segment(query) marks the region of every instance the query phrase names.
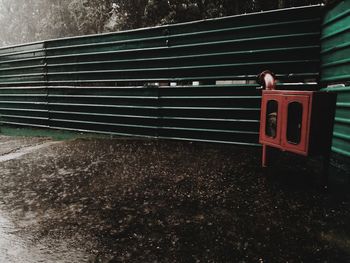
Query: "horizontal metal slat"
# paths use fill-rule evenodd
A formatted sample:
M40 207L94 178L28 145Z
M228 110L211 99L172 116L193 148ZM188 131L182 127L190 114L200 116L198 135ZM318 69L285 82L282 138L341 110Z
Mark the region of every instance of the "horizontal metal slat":
M324 63L320 66L323 68L327 68L331 67L340 66L345 64L349 64L350 63L350 59L349 58L345 58L347 59L344 59L332 62L326 63Z
M48 97L55 98L85 98L104 99L133 99L131 100L137 99L141 99L145 100L145 99L149 100L153 100L158 99L158 97L152 96L133 96L111 95L107 96L97 95L74 95L52 94L48 94ZM2 95L3 94L0 94L0 98Z
M333 136L334 134L334 138L335 137L345 140L348 140L350 144L350 136L342 133L334 132Z
M15 122L11 121L4 121L0 119L0 123L4 125L4 124L18 126L34 127L39 128L49 128L49 126L45 125L30 123Z
M61 126L51 126L47 128L53 129L60 130L72 131L88 133L103 134L109 135L124 136L138 137L156 139L154 138L158 138L156 136L152 136L147 134L142 134L131 133L121 132L109 131L105 131L90 129L72 128L65 127Z
M4 114L0 114L1 118L6 118L23 119L29 119L38 120L42 120L46 121L50 119L48 118L36 116L30 116L16 115Z
M50 121L56 122L60 122L77 123L87 124L100 125L108 126L125 127L142 128L153 129L157 129L157 127L156 126L138 125L127 124L117 123L110 123L91 121L82 121L70 119L62 119L50 118Z
M137 77L133 78L122 78L100 79L83 79L75 80L77 79L59 80L54 80L50 79L49 82L52 85L56 84L59 85L66 84L70 84L77 85L75 84L94 83L107 83L138 82L142 83L147 82L179 82L184 81L219 80L256 80L256 75L249 74L245 75L236 75L231 75L207 76L201 76L179 77L170 77L166 78L162 77L154 78L141 78ZM277 74L276 77L281 80L288 80L288 81L308 79L309 78L318 78L319 74L318 72L308 72L304 73L282 74ZM8 84L8 82L0 82L0 84ZM23 84L23 82L16 82L19 84ZM38 83L46 83L44 82L35 82ZM31 83L30 81L26 83Z
M28 104L41 105L45 105L49 104L47 102L43 102L29 101L0 101L1 104Z
M8 64L21 63L25 62L40 61L36 63L40 64L44 65L45 64L41 62L44 60L45 56L37 56L32 58L15 59L4 60L0 60L0 65L4 64Z
M319 46L313 45L314 46L292 47L288 47L269 49L245 50L241 51L223 52L219 52L200 54L183 55L177 56L156 57L152 57L133 59L125 59L109 60L82 62L65 63L51 64L48 65L48 68L52 68L66 66L76 66L95 65L115 63L132 62L143 62L160 61L179 60L187 58L207 58L220 56L239 55L251 55L263 53L273 54L274 53L284 51L284 52L293 51L299 51L313 49L315 50L319 48Z
M342 74L344 75L330 76L322 76L322 79L320 79L324 82L332 82L341 81L345 81L350 79L350 74Z
M248 38L239 39L220 41L216 41L204 43L188 44L173 46L156 47L150 48L138 48L125 50L111 51L111 53L105 52L100 52L78 53L74 53L67 55L58 55L54 56L49 54L47 56L48 61L54 58L63 58L67 57L69 58L73 56L77 57L78 56L87 56L107 54L113 54L131 52L143 52L152 50L152 51L161 49L166 50L170 52L175 49L191 48L195 48L207 46L220 45L236 43L243 44L244 42L267 41L274 40L278 41L282 39L287 39L304 38L310 36L319 36L319 32L312 32L310 33L289 34L270 36L255 38L254 37Z
M134 115L116 114L103 113L87 112L80 112L62 111L50 110L50 113L56 114L54 113L73 115L79 115L94 116L98 116L102 117L105 116L110 117L114 117L133 118L140 118L149 119L153 119L155 120L160 118L157 116L150 116Z
M53 51L69 49L83 48L88 47L92 47L97 48L95 47L114 45L120 44L124 45L130 43L150 41L157 40L164 40L182 37L188 38L189 37L194 37L199 35L203 35L223 33L227 33L236 31L240 31L250 29L257 29L267 27L274 27L272 26L282 27L287 25L304 24L308 25L313 22L318 22L321 20L318 18L314 18L312 19L307 19L291 21L286 21L282 22L280 21L275 23L259 24L229 28L218 29L214 30L208 30L196 32L191 32L179 34L171 34L167 35L167 34L160 36L143 38L127 40L124 39L119 41L101 42L97 43L73 45L56 47L49 47L46 49L48 52Z
M334 23L343 18L347 17L350 13L350 9L346 10L334 16L329 19L325 19L322 25L324 27L326 27L333 23Z
M223 107L187 107L183 106L173 107L161 106L158 108L168 110L187 110L191 111L196 110L206 110L224 111L222 110L229 111L259 111L260 113L260 108L241 108Z
M6 75L0 75L0 78L13 78L20 77L18 78L33 77L43 77L47 74L43 73L30 73L26 74L22 74Z
M0 108L0 111L12 111L27 112L35 112L42 113L46 113L50 112L48 110L38 109L22 108Z
M350 151L344 150L340 148L333 146L332 147L332 151L333 151L340 154L344 155L348 157L350 157Z
M14 93L10 94L0 93L0 98L3 97L47 97L47 94L40 93L34 94L31 93L27 94L12 94Z
M0 54L0 59L4 57L8 58L8 57L12 56L15 57L19 57L23 58L28 57L33 57L44 56L42 55L45 51L45 49L41 48L42 49L32 50L24 51L8 53L4 54ZM25 54L28 56L21 56L19 55L24 55ZM27 55L31 54L30 55L30 56ZM37 54L38 53L40 54Z
M257 135L260 133L252 131L232 130L218 129L206 128L208 129L201 128L183 127L179 127L161 126L163 127L159 127L159 129L170 130L177 130L190 131L194 131L219 133L238 134L244 134Z
M190 138L171 136L159 136L156 138L171 140L178 140L187 141L200 142L213 143L226 144L244 146L261 146L261 144L255 143L248 143L244 142L232 141L219 140L211 139L213 140L207 139Z
M345 33L349 31L350 31L350 26L346 26L348 27L344 27L338 30L334 31L327 35L323 35L321 38L322 41L324 41L330 38L334 37L343 33Z
M224 122L245 122L254 123L258 123L260 122L259 120L245 119L229 119L211 118L200 118L182 117L177 117L161 116L160 119L177 120L183 120L200 121L206 121L211 122L209 121Z
M86 74L96 74L100 73L104 74L109 73L115 73L138 72L146 72L153 71L157 72L162 71L185 70L206 69L213 69L238 67L255 65L268 64L272 65L273 64L289 64L294 63L298 64L313 63L318 63L320 60L293 60L289 61L270 61L258 62L236 63L228 64L208 65L198 66L200 65L192 66L177 67L155 68L134 69L110 70L96 70L86 71L64 72L48 72L47 75L52 76L63 75L63 76L79 74L79 75ZM21 76L42 76L39 74L25 74ZM6 76L0 76L0 78L7 77L15 77L18 75L10 75Z
M41 86L47 82L43 80L29 81L28 80L20 81L16 80L18 81L7 81L9 82L0 81L0 85L7 86L7 87L11 85L15 86L24 85L34 85Z
M189 100L196 99L261 99L261 96L243 96L245 95L229 96L225 95L219 96L190 96L186 95L188 96L160 96L162 100L163 99L191 99Z
M110 105L104 104L97 104L85 103L87 104L81 103L58 103L50 102L50 105L61 106L73 106L84 107L82 106L96 107L115 108L131 108L150 109L158 109L158 107L157 106L153 106L135 105L116 105L108 104ZM0 102L1 104L1 100Z
M39 65L29 66L18 67L2 68L0 66L0 72L6 71L21 70L37 69L43 69L44 67L44 65L42 64L37 64Z
M225 133L213 132L203 131L183 130L163 129L159 131L159 138L179 138L196 141L195 140L219 141L223 141L240 144L247 144L245 145L254 144L258 144L258 136L254 134L239 134Z

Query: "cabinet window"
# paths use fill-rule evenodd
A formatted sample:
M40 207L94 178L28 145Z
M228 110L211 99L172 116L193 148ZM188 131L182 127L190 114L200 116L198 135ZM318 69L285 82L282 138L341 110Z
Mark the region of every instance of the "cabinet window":
M277 118L278 106L278 102L275 100L270 100L267 102L266 113L266 118L265 122L266 124L265 129L265 133L267 136L272 138L276 138L277 130Z
M303 108L301 103L297 102L292 102L288 104L288 110L287 131L287 141L290 143L295 144L299 144L301 139L302 118L302 114Z

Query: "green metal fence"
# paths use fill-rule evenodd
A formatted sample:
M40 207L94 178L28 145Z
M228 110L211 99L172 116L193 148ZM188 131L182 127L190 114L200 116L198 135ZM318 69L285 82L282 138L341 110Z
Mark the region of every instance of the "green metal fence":
M228 18L139 30L129 32L88 37L48 41L46 45L48 72L48 81L54 84L124 82L135 81L139 82L158 81L188 81L199 80L239 79L255 78L257 73L266 68L273 70L284 78L290 74L294 74L293 78L317 77L319 64L319 57L318 53L320 29L320 16L318 7L294 9L250 15L237 16Z
M256 75L267 68L274 71L280 81L279 88L308 89L317 89L320 69L320 43L322 6L304 7L257 13L216 19L115 33L53 40L32 44L0 49L0 111L2 124L95 132L111 134L130 135L205 141L250 145L257 145L260 107L260 92L255 81Z
M45 78L46 69L45 64L45 51L44 42L30 44L3 48L0 49L0 86L4 86L33 85L46 85Z
M336 116L335 120L333 144L333 151L350 157L350 71L350 0L341 1L335 6L327 12L324 18L322 35L321 39L322 43L322 48L321 52L322 58L322 83L330 86L325 90L336 92L338 93Z

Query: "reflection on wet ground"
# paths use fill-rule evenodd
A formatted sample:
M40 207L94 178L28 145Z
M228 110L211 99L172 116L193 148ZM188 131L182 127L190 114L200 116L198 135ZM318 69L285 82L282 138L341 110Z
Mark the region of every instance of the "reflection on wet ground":
M13 263L37 263L41 262L46 263L56 263L87 262L88 257L84 252L74 249L66 244L65 241L60 240L44 239L39 241L33 240L33 236L25 234L13 222L13 218L9 219L6 218L0 213L0 262Z
M283 159L277 160L275 172L267 179L262 176L259 167L260 152L255 149L238 148L231 146L183 142L105 139L79 139L57 143L45 138L13 138L2 136L0 140L0 262L32 263L37 262L100 262L104 263L121 262L288 262L347 262L350 258L350 193L321 192L318 183L318 168L293 159L293 167Z
M87 262L88 258L86 252L80 251L71 247L65 240L57 240L46 238L39 240L31 233L26 233L24 224L28 223L30 216L26 216L19 219L14 217L7 218L5 215L7 214L6 210L2 206L4 202L1 199L0 206L0 262L12 263L36 263L40 262L51 263L56 263ZM16 159L40 149L43 149L57 143L43 138L13 138L2 136L0 139L0 162L3 162ZM17 222L21 225L16 225Z

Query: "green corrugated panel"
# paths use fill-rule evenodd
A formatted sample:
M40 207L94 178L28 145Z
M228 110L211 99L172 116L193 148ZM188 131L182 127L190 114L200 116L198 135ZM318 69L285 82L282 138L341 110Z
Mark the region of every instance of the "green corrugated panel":
M0 87L0 123L8 125L19 125L33 127L48 127L48 120L49 118L47 98L47 87Z
M338 86L331 86L324 90L337 93L337 105L334 126L333 146L332 147L333 151L350 157L350 86L345 86L342 85Z
M17 85L41 85L45 83L45 59L44 42L37 42L39 43L28 44L16 46L0 48L0 86Z
M350 4L350 0L342 1L325 15L321 40L322 42L322 82L338 82L350 80Z
M258 145L258 138L260 103L260 92L257 85L247 81L256 79L257 74L266 69L274 71L280 81L279 88L316 89L318 85L302 85L295 83L307 80L316 81L319 75L319 63L321 16L321 6L304 7L265 12L166 26L114 33L54 40L8 48L0 49L0 84L16 87L0 90L0 112L3 124L10 124L66 130L85 131L98 133L141 136L227 143L245 145ZM216 80L244 80L230 85L217 84ZM43 84L43 89L23 87ZM162 87L150 86L155 82L161 82ZM200 81L197 86L190 85L193 81ZM178 82L176 87L170 86L170 82Z
M57 129L88 131L124 135L135 135L156 137L158 124L157 122L158 116L157 106L158 100L158 92L157 88L137 87L68 87L56 86L58 87L49 87L48 102L49 100L50 117L49 126Z
M260 91L256 91L257 85L228 85L226 86L168 87L159 89L160 104L159 115L161 117L160 121L159 136L164 137L200 140L217 141L229 143L235 142L242 144L258 144L258 133L260 106Z
M321 58L322 56L322 63L321 67L322 71L321 79L324 84L330 86L325 90L338 93L337 102L336 115L335 119L334 130L333 145L332 150L343 155L350 156L350 88L347 84L350 80L350 0L340 2L330 10L326 14L324 18L322 35L321 39L322 45ZM345 83L345 85L332 85L335 83Z
M96 82L160 81L202 80L244 78L255 78L256 74L267 68L274 71L282 78L291 81L296 79L317 78L319 69L319 52L320 18L321 8L316 6L293 9L288 9L271 12L236 16L218 19L125 32L95 36L82 37L51 41L47 42L48 80L52 84L85 83Z
M174 138L187 140L206 141L250 145L258 145L258 136L260 105L260 92L255 84L244 85L213 85L162 87L91 87L53 86L49 87L49 98L50 127L58 129L81 131L88 131L113 134L146 136L164 138ZM298 85L293 88L306 89L305 85ZM285 84L279 87L284 88Z

